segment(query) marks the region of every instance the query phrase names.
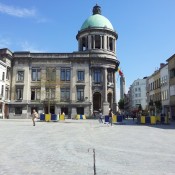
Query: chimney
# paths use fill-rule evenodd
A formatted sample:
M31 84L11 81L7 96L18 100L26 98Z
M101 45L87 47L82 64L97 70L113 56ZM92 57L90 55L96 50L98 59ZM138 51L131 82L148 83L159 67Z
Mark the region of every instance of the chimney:
M160 68L163 68L165 64L166 63L160 63Z

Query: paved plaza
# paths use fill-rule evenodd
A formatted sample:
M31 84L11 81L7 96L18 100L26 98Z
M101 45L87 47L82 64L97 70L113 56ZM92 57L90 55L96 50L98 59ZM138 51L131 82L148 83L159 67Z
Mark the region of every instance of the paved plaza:
M101 124L96 120L67 120L63 122L37 122L35 128L32 124L31 120L12 120L0 120L0 175L93 175L95 166L97 175L175 175L175 128L174 124L168 125L159 125L153 126L137 125L130 121L126 121L125 124L117 124L112 127L105 124ZM95 148L95 165L94 167L93 150Z

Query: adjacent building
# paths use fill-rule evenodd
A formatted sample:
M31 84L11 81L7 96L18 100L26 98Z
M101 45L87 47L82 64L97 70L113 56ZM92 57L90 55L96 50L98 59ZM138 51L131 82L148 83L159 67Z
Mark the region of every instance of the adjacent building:
M130 100L127 101L130 101L130 107L128 107L130 110L130 112L137 110L140 105L144 111L145 110L147 105L146 87L146 78L148 77L146 77L142 79L138 79L134 81L130 87L130 89L128 97L130 97Z
M166 114L164 115L169 116L170 114L170 109L169 105L170 103L169 88L169 77L168 64L165 64L161 63L160 68L160 77L161 93L161 102L162 114Z
M170 104L169 102L170 110L170 116L174 121L175 119L175 54L173 55L168 59L167 60L168 64L169 80L169 90Z
M11 74L11 68L12 52L10 50L6 49L0 49L0 118L8 118L9 116L9 108L10 96Z

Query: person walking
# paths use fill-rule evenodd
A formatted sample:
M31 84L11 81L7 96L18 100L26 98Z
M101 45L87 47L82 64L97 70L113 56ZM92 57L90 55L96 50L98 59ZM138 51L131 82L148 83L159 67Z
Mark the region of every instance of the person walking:
M110 123L112 127L113 122L112 121L113 113L111 108L109 111L109 125Z
M101 109L99 111L99 123L103 123L103 115Z
M33 127L34 125L35 127L35 119L39 118L38 117L38 114L35 109L33 109L32 114Z

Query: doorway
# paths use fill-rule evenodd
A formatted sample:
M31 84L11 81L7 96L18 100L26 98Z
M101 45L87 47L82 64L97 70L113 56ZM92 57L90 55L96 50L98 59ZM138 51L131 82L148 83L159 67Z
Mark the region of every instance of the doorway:
M95 111L99 111L97 110L101 109L101 94L99 92L95 92L93 95L93 110Z

